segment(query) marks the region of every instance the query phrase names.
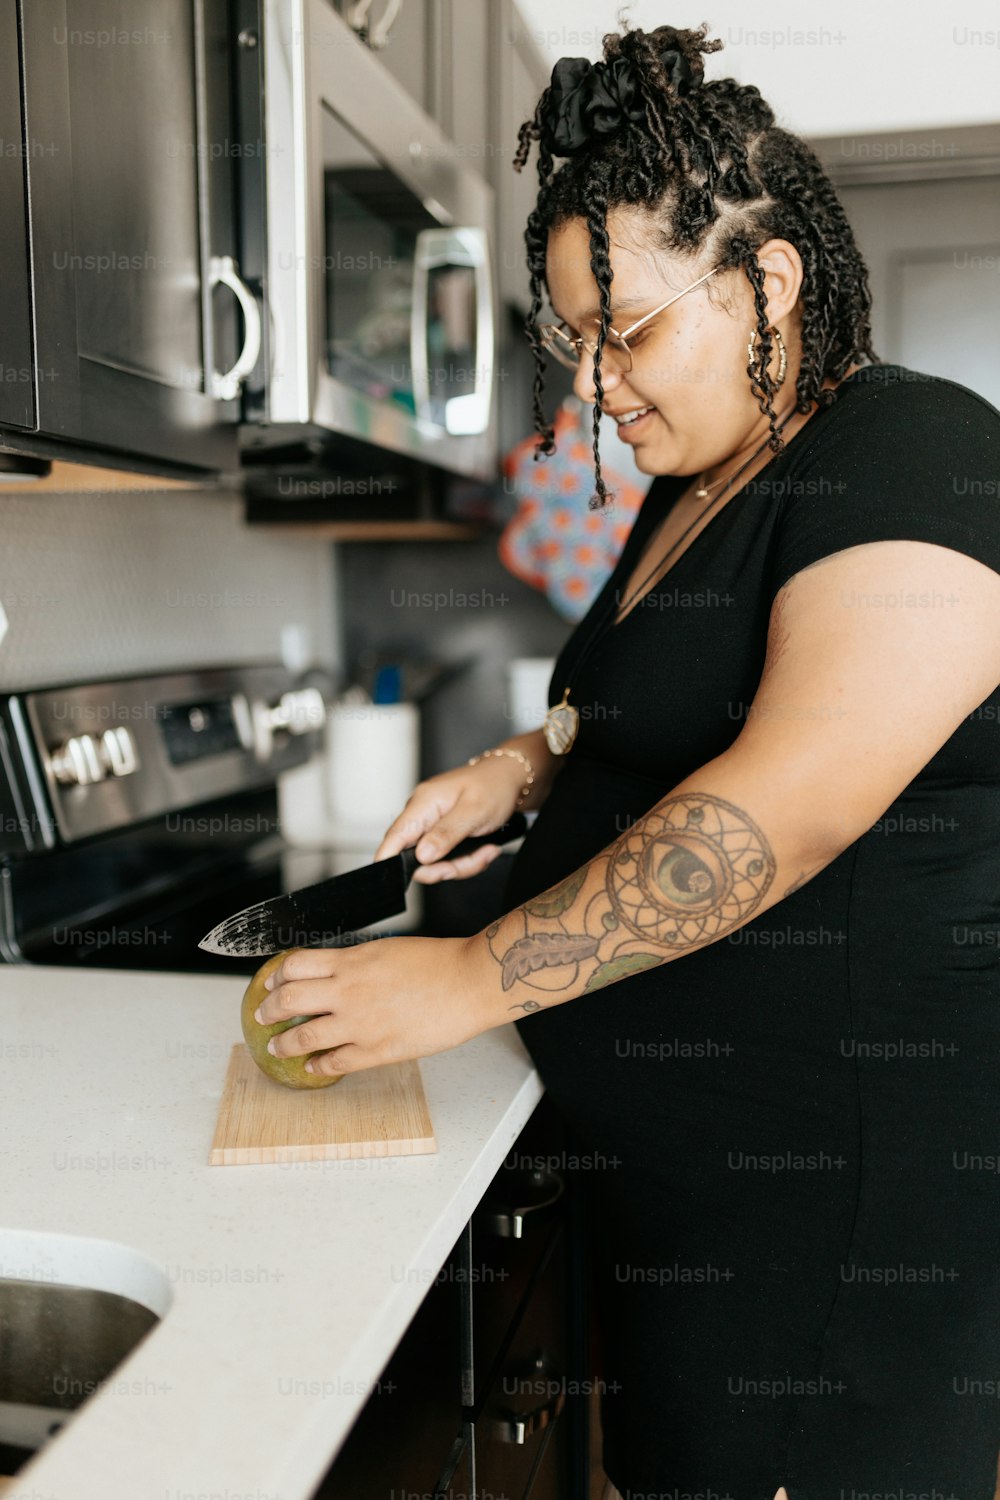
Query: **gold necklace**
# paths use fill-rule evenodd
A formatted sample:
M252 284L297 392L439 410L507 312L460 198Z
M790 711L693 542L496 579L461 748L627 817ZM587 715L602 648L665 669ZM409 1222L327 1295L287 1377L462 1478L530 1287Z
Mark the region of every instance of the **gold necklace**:
M711 490L722 484L727 484L754 461L767 445L770 440L770 434L764 442L747 461L730 474L707 485L704 483L708 470L704 471L700 477L699 484L694 493L696 499L706 499ZM781 424L782 428L789 419L786 417Z
M703 471L699 485L695 490L695 498L700 499L706 499L711 491L719 484L724 483L724 479L716 480L709 485L705 485L704 480L708 471Z
M548 709L541 727L549 750L556 755L566 754L577 738L580 717L577 708L568 702L570 687L567 683L560 702ZM692 530L722 497L732 482L755 462L771 440L770 434L751 456L727 476L724 482L725 486L710 504L698 513L681 535L623 603L623 613L670 558ZM616 601L612 598L611 608L607 611L575 664L577 673L596 641L602 637L616 608ZM791 411L779 425L778 432L784 427L792 415ZM723 481L717 481L709 488L714 488ZM696 490L696 496L702 497L702 491ZM667 517L664 517L661 526L665 524Z

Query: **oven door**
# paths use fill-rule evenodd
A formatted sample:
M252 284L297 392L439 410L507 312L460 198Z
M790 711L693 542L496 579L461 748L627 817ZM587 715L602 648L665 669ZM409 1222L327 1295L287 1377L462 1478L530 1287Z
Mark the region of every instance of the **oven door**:
M495 266L492 259L493 191L460 161L456 149L325 0L265 0L264 36L268 303L271 317L271 367L268 378L268 419L275 441L301 435L302 428L341 433L473 478L494 479L498 457L494 367Z

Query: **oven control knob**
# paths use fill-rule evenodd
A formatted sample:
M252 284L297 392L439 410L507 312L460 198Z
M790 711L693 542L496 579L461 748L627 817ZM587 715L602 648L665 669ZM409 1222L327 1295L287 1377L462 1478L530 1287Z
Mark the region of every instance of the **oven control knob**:
M120 726L104 731L101 741L102 759L108 771L115 777L123 777L131 774L137 770L139 761L134 740L130 729Z
M51 768L56 780L63 784L85 786L104 780L106 768L99 751L98 743L91 734L82 734L68 738L64 744L51 754Z
M326 709L322 694L316 688L305 688L286 692L275 707L265 708L261 717L269 731L284 731L293 735L300 735L319 728L325 723Z
M283 729L294 735L299 735L321 727L325 721L326 714L325 703L321 693L316 688L305 688L285 693L277 706L270 711L272 729Z
M268 761L273 751L274 733L281 732L297 736L322 727L326 719L326 706L322 693L316 688L303 688L285 693L274 707L259 702L254 705L254 724L256 752L260 761Z

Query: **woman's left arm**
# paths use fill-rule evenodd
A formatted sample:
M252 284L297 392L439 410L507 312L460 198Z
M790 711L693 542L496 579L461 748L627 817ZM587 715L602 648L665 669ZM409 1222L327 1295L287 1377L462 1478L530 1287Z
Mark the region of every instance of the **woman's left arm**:
M1000 680L1000 574L963 553L930 542L890 540L849 547L798 571L776 595L771 611L764 670L741 732L728 750L696 770L580 869L469 939L393 939L346 950L308 950L286 958L260 1014L265 1023L303 1013L315 1018L273 1039L279 1056L332 1047L313 1063L318 1072L342 1072L441 1050L526 1013L569 1001L719 940L790 895L870 828Z

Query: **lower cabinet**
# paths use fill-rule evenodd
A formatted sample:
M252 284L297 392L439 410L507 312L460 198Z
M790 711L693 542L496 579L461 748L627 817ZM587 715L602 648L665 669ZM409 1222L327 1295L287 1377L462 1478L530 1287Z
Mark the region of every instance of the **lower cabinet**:
M584 1389L585 1311L579 1289L573 1195L559 1166L568 1154L562 1123L544 1096L448 1257L315 1494L315 1500L526 1500L587 1500L587 1402L569 1393Z
M346 1441L315 1495L327 1500L425 1500L434 1495L462 1420L457 1385L463 1357L460 1285L454 1275L456 1256L454 1250L425 1298L370 1395Z
M434 1494L434 1500L468 1500L477 1493L475 1486L475 1440L471 1423L464 1422L454 1444L453 1452Z
M560 1500L569 1494L569 1424L567 1416L568 1363L567 1234L562 1221L552 1229L526 1305L515 1324L499 1374L484 1395L481 1408L474 1421L476 1495L484 1497L527 1497L536 1500Z

